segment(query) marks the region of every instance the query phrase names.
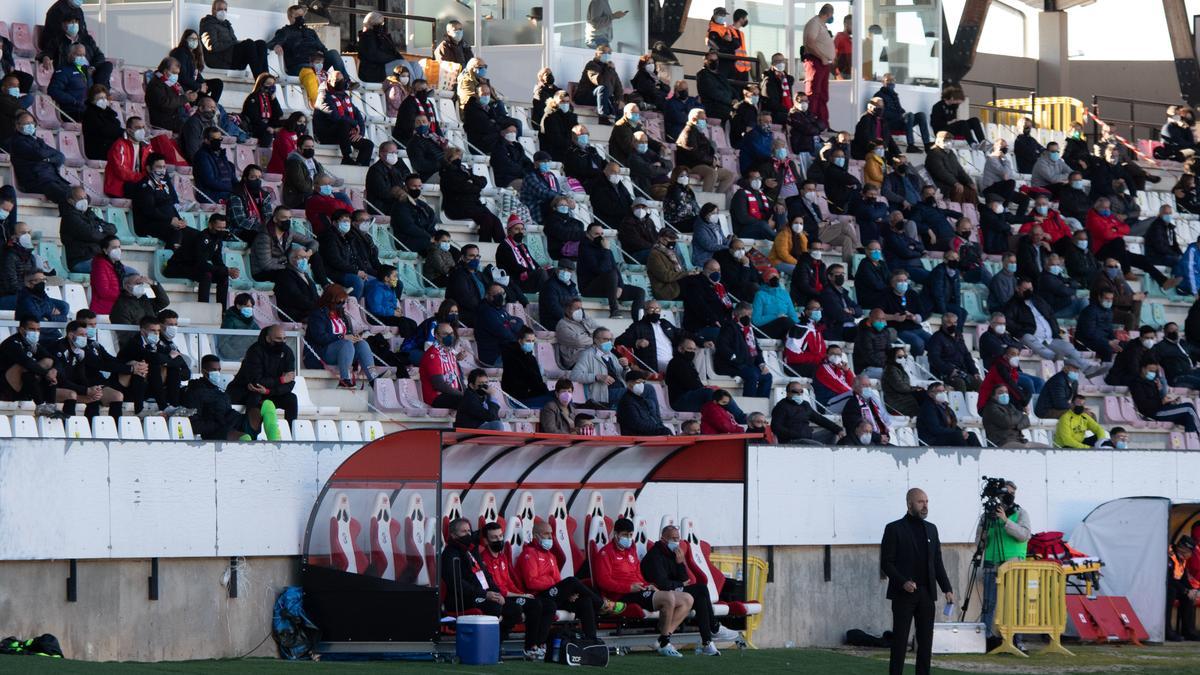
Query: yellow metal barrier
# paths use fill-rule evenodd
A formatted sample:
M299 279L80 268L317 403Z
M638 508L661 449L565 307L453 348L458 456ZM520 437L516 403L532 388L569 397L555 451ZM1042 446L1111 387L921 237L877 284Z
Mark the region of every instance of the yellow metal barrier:
M1087 106L1080 100L1068 97L1037 97L1032 100L1033 118L1038 128L1067 131L1072 122L1084 123ZM982 123L993 123L1018 127L1020 120L1027 115L1019 112L1006 112L985 108L978 111ZM1030 97L991 100L987 105L999 108L1010 108L1018 110L1030 110L1031 102Z
M765 612L764 598L765 589L768 573L768 565L766 561L754 556L747 556L747 567L744 571L743 576L747 601L759 603ZM710 562L719 569L725 576L735 578L737 571L742 565L742 559L740 555L734 554L718 554L714 553L710 555ZM744 636L747 644L753 648L752 634L762 622L763 614L759 614L747 616Z
M1033 561L1011 561L1000 566L997 579L997 609L995 617L996 627L1004 641L989 654L1008 653L1027 656L1012 644L1016 634L1048 634L1051 642L1041 653L1053 652L1074 656L1061 645L1061 636L1066 626L1066 576L1061 565L1055 562Z

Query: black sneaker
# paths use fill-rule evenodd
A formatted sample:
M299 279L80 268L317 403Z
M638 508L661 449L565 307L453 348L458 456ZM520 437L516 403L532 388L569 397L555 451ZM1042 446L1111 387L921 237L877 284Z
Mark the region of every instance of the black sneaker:
M1180 642L1185 641L1183 637L1177 633L1173 631L1168 629L1165 636L1165 641L1170 642Z
M915 144L908 145L907 149L907 153L912 154L924 154L924 152L920 146L914 143Z
M613 121L611 117L606 115L599 116L598 124L602 126L613 126Z

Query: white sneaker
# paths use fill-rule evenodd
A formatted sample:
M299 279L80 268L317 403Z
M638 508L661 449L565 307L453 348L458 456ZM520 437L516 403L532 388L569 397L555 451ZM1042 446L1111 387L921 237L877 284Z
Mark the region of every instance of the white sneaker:
M733 642L738 640L741 638L741 634L737 631L728 628L722 625L718 630L714 632L712 636L714 640L727 641Z
M709 642L708 644L695 649L695 654L699 656L720 656L721 654L713 642Z
M671 644L670 643L658 648L657 652L661 655L674 658L682 658L683 655Z
M529 661L535 661L539 660L538 651L535 647L534 649L527 649L523 651L524 660Z

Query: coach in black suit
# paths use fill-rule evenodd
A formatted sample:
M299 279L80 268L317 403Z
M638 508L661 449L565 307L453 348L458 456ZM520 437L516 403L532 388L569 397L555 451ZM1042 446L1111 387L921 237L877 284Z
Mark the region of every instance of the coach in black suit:
M945 594L946 602L952 603L954 598L951 585L943 564L937 527L926 521L928 513L928 496L921 490L913 487L906 495L907 513L904 517L886 525L881 546L881 571L888 579L887 598L892 601L893 627L889 672L893 675L900 675L903 671L910 625L916 619L916 672L921 675L930 673L936 595L935 582Z

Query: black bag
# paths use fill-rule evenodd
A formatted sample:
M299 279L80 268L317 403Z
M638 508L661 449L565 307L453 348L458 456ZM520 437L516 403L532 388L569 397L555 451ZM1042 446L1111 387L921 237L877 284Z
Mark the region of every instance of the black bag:
M546 662L572 666L590 666L607 667L609 659L609 650L603 640L586 638L579 633L564 631L551 638L551 644L558 643L557 648L553 647L547 651Z
M882 637L877 637L859 629L851 629L846 632L845 639L845 644L850 646L865 647L886 648L891 645L891 631L885 631Z

